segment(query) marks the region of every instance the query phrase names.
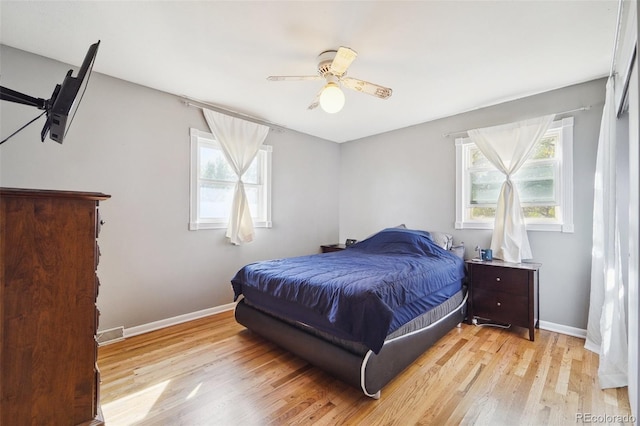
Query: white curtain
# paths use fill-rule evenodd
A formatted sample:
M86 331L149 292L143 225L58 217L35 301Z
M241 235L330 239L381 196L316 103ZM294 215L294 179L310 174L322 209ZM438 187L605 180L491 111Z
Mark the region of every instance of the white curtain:
M243 243L252 241L254 236L254 228L242 178L244 174L256 156L269 131L268 127L215 112L207 109L203 109L204 116L210 128L216 139L221 145L225 156L238 178L235 188L228 227L226 234L232 244L239 245Z
M602 388L610 388L628 386L627 369L627 340L624 301L624 289L622 276L620 250L620 236L617 215L616 190L616 119L613 76L606 84L606 96L601 125L598 146L594 188L593 233L590 303L585 347L590 350L599 354L599 381Z
M525 259L531 259L532 255L525 226L524 215L522 211L517 190L511 178L525 162L532 151L535 144L546 132L553 120L554 115L546 116L514 123L486 128L469 130L468 134L471 139L490 162L505 175L505 180L502 185L497 204L491 247L494 257L505 261L518 263Z

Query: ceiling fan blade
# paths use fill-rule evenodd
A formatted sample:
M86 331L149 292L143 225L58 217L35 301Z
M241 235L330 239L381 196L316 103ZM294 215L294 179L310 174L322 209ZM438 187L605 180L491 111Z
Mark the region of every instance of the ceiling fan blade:
M317 92L317 93L314 100L313 101L308 107L308 110L311 110L316 108L319 106L319 102L320 96L322 92L324 89L324 87Z
M346 77L340 80L343 85L353 90L372 95L382 99L385 99L391 96L392 92L392 89L372 83L357 79L348 77Z
M271 76L267 77L267 80L272 81L294 81L315 80L321 80L325 79L321 76L317 75L318 76Z
M355 59L358 53L347 47L340 47L337 52L333 61L330 67L331 73L339 77L343 75L351 64Z

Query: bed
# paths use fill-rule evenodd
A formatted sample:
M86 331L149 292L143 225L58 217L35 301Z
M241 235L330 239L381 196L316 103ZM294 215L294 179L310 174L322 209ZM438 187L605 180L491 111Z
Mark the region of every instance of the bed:
M443 243L430 232L400 228L387 228L341 251L251 263L241 268L231 281L237 303L235 311L236 320L249 329L346 382L361 389L368 397L379 398L382 388L425 351L464 319L466 312L465 265L459 248L450 248L450 240Z

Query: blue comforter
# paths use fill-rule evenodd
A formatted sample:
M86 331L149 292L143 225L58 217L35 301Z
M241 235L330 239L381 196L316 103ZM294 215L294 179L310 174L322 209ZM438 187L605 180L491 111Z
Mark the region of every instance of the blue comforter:
M249 303L279 316L301 322L344 339L362 343L378 354L387 335L402 325L442 302L460 290L465 273L463 260L435 244L427 232L395 228L388 228L344 250L337 252L258 262L244 266L232 280L236 300L242 293Z

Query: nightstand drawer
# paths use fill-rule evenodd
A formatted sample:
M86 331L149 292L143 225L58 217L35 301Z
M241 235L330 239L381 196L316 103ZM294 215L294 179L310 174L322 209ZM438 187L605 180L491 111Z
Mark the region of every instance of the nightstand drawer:
M483 289L491 291L496 291L509 293L515 295L526 297L528 296L528 271L520 269L479 265L474 265L473 273L474 287L478 289Z
M480 288L474 288L473 300L474 306L474 315L479 317L486 318L519 326L528 327L528 317L527 313L529 308L529 299L525 296L516 296L512 294L501 292L490 291Z

